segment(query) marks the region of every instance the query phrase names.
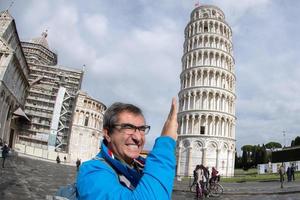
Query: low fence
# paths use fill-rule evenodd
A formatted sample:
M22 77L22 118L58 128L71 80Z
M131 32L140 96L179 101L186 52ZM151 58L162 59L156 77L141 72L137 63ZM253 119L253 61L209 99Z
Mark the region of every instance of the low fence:
M258 174L274 173L278 173L278 171L279 167L283 164L284 167L286 172L287 168L292 166L292 164L294 165L295 169L295 171L300 171L300 161L290 161L292 162L275 163L259 164L258 163L257 168Z

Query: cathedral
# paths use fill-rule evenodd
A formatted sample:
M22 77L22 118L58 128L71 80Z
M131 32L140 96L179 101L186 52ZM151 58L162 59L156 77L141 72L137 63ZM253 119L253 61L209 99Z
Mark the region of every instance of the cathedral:
M46 31L39 36L27 41L20 41L15 21L8 11L0 12L0 92L0 139L18 152L30 156L54 161L57 157L64 158L66 162L75 163L78 158L84 161L90 159L99 152L100 142L102 139L102 127L103 115L106 108L104 104L93 98L81 90L81 86L84 74L84 70L59 65L57 61L57 55L50 48L48 44Z

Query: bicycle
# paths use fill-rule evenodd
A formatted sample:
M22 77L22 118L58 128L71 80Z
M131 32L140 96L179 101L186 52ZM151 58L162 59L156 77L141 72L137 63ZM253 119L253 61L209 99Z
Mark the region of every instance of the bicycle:
M222 185L215 181L211 181L210 185L209 186L209 195L213 197L218 197L223 194L224 189Z
M224 191L224 189L222 185L218 182L216 181L212 181L209 186L208 189L207 194L208 192L207 196L216 197L218 197L222 195ZM205 192L204 190L201 186L200 188L197 182L193 182L191 186L190 187L190 191L196 193L197 200L198 199L203 199L205 195L204 196Z
M201 185L203 184L198 184L197 182L193 182L191 186L190 187L190 191L196 193L196 199L198 200L202 200L205 196L205 192L203 187L205 187Z

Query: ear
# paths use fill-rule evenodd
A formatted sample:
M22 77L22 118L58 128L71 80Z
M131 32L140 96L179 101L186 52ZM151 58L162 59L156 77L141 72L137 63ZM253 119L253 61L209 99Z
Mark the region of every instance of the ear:
M103 135L105 139L106 139L108 143L111 142L111 138L109 134L109 132L107 128L104 128L103 131Z

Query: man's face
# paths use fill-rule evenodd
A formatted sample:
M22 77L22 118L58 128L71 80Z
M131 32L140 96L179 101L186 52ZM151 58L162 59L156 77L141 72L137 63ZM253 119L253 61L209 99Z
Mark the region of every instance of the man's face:
M108 130L104 129L104 136L108 142L108 146L109 148L113 153L115 155L119 158L124 160L126 163L130 164L133 160L139 156L143 148L145 141L145 137L144 133L139 131L140 130L133 131L135 130L125 130L118 128L113 128L112 133L108 134ZM145 121L143 116L141 115L136 115L136 114L125 111L121 113L120 113L118 117L118 120L116 124L131 124L138 127L141 126L145 125Z

